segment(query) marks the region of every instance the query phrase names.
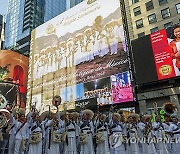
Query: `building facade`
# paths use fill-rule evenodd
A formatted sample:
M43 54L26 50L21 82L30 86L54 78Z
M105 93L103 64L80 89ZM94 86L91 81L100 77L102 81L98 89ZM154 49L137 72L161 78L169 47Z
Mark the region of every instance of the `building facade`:
M141 37L142 37L156 31L164 28L168 28L170 26L179 22L180 20L180 4L179 0L129 0L129 5L131 17L131 23L128 24L132 25L132 28L133 33L131 37L131 38L135 39Z
M180 4L179 0L131 0L125 1L127 0L121 0L125 6L125 10L128 29L129 41L133 41L134 40L150 34L159 30L170 27L174 24L180 23ZM175 104L180 112L180 86L178 78L174 78L168 80L162 81L158 81L153 83L149 83L141 85L137 85L135 82L135 91L137 95L137 101L139 105L140 111L142 113L149 113L153 112L154 108L154 102L158 103L158 108L162 108L163 104L166 102L171 102ZM136 75L136 69L132 72ZM141 52L145 52L143 48ZM131 58L133 59L133 54L132 53ZM132 65L133 61L132 59Z
M63 12L66 11L66 0L45 0L45 7L44 22L45 22L49 20Z
M67 0L10 0L9 3L8 12L6 20L6 25L5 38L6 42L5 44L5 48L18 50L22 53L26 55L30 54L29 53L30 47L30 37L32 29L36 28L37 27L43 23L51 19L61 13L65 11L67 6ZM74 4L75 5L82 1L78 0L76 0ZM71 3L71 7L73 6Z

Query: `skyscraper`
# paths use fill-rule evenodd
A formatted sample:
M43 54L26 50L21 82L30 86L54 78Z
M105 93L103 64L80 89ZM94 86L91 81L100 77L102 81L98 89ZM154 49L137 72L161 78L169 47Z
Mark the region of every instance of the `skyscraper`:
M66 0L66 10L67 10L73 7L79 3L83 1L84 0Z
M32 29L33 29L37 27L43 23L49 20L63 12L67 9L66 5L69 0L9 0L8 14L7 15L6 21L5 40L6 40L5 44L5 48L10 48L18 50L22 53L26 55L30 54L29 53L30 47L30 38ZM77 4L81 2L83 0L72 0L75 2L70 2L71 6L72 7Z
M49 20L63 12L66 11L66 0L45 0L45 9L44 22L48 21Z
M5 26L3 15L0 14L0 49L4 48L3 47L4 41L4 24Z
M38 26L44 22L44 10L45 0L10 0L9 3L8 12L6 20L5 41L6 39L5 46L7 48L15 48L19 50L22 53L28 54L29 49L30 45L30 36L31 30Z

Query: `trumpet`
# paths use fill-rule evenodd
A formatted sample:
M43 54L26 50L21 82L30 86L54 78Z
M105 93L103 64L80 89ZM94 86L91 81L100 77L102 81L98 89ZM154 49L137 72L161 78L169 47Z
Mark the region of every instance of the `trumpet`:
M152 117L152 116L147 118L149 118L149 122L148 120L146 127L145 125L144 136L145 137L147 138L152 129L153 129L151 121Z
M144 136L146 139L153 128L151 122L149 121L145 128L144 132Z

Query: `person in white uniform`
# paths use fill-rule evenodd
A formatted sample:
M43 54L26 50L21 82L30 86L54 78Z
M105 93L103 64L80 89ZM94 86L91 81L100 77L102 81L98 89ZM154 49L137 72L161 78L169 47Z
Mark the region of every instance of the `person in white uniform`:
M146 124L144 132L144 137L147 139L152 139L154 137L153 126L152 128L151 117L152 119L151 115L147 115L149 114L145 115ZM146 143L146 149L145 150L147 154L156 154L157 153L155 147L154 143L152 143L147 140Z
M96 126L96 145L97 145L96 149L96 153L99 154L109 154L110 152L108 140L108 125L105 121L106 119L106 115L101 113L99 114L98 115L94 125Z
M67 138L65 142L64 153L67 154L77 154L77 148L76 139L78 132L77 132L78 130L76 128L76 124L73 120L73 116L72 113L69 113L68 115L68 119L66 123L66 132Z
M59 119L57 114L51 114L51 118L53 119L49 119L47 123L45 124L46 132L46 148L45 153L48 154L59 154L60 152L60 146L62 133L60 132L61 130L59 123Z
M23 145L22 147L22 142L26 135L25 132L26 129L24 129L24 126L26 122L25 121L25 115L21 109L19 109L18 117L16 121L15 120L15 125L17 129L15 133L15 145L14 154L22 154L24 150Z
M156 118L156 121L152 122L152 125L155 137L157 138L155 139L161 138L162 140L165 136L165 134L164 130L163 125L158 115ZM165 143L163 143L163 141L158 140L158 141L155 145L155 149L156 147L157 154L168 154L168 151L166 147Z
M173 125L171 121L171 117L168 115L166 115L165 120L164 124L163 122L163 126L165 133L165 138L167 141L172 139L172 134L174 125ZM172 143L167 143L169 142L165 143L167 149L170 154L172 151Z
M39 113L37 112L33 112L32 115L32 122L29 129L29 147L28 154L41 154L42 152L42 140L44 136L45 133L40 121L39 117Z
M92 154L96 153L94 151L93 140L94 132L94 128L93 124L92 119L94 115L93 111L92 111L88 109L87 109L83 111L83 119L84 120L80 121L80 154Z
M146 120L144 115L141 115L140 120L141 121L137 124L138 130L138 134L140 138L144 138L145 127L146 125ZM139 144L140 148L140 153L144 154L144 153L148 152L146 150L146 143L141 143Z
M130 122L127 127L127 135L129 139L130 137L130 141L132 137L135 141L136 140L139 138L138 131L137 123L139 118L139 115L135 113L131 113L128 118L133 119L131 120L130 121ZM139 144L137 142L134 142L130 143L130 153L133 154L139 154L140 152Z
M110 134L111 134L109 139L110 149L110 153L113 154L124 154L126 153L125 148L125 146L123 142L123 124L120 122L121 116L119 113L112 113L112 108L110 109L109 118L109 122Z
M175 154L180 154L180 123L177 115L175 114L173 115L171 115L172 120L174 125L173 132L172 131L173 138L175 142L175 143L172 144L172 153Z

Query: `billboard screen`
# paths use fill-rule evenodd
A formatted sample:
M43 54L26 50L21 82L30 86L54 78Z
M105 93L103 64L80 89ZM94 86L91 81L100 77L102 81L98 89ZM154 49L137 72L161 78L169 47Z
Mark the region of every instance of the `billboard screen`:
M28 57L22 55L14 51L8 50L0 50L0 101L0 103L2 99L1 98L3 98L4 102L12 104L14 103L20 106L21 107L25 107L26 103L27 84L28 64ZM2 104L1 102L0 106L1 108L1 104Z
M132 46L135 65L137 83L140 84L156 81L176 77L180 75L180 64L179 60L180 58L180 42L178 38L180 38L180 26L177 25L173 25L175 26L167 29L163 29L144 37L136 40L132 42ZM141 50L144 49L146 50Z
M33 30L31 37L31 47L29 71L29 78L28 99L31 100L34 95L41 95L38 103L45 106L49 104L54 95L60 95L62 98L62 104L68 104L68 109L73 108L83 100L96 98L97 104L109 104L127 102L133 100L132 87L130 78L127 46L126 45L123 26L119 0L110 1L112 0L92 0L94 1L87 0L63 13L44 24ZM116 95L112 93L120 93L124 96ZM115 88L119 90L112 90Z

